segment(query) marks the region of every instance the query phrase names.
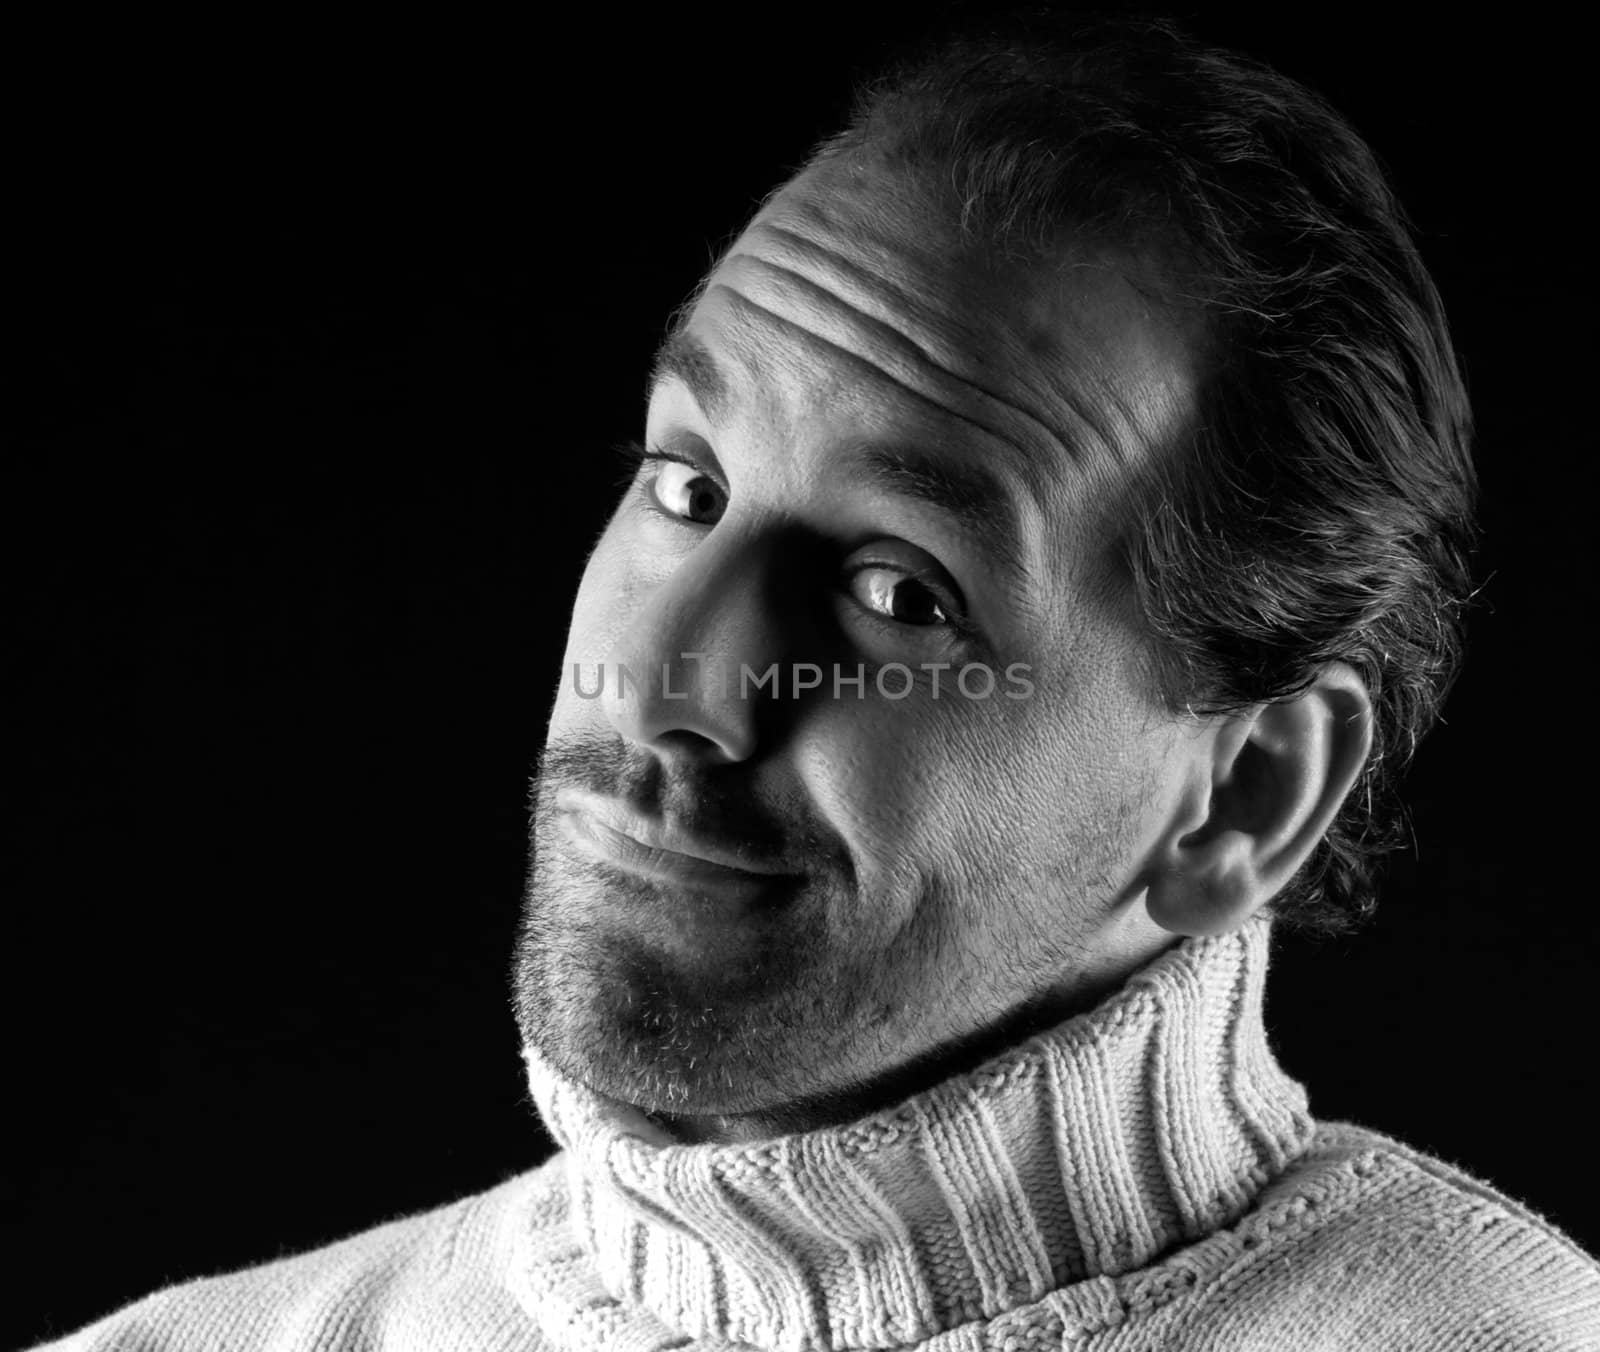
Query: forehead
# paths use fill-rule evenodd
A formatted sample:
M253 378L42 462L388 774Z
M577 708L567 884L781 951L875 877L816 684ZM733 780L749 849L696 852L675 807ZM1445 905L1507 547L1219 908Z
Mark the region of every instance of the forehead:
M814 166L775 194L717 264L684 326L770 398L900 418L908 408L977 440L1042 493L1065 477L1096 476L1138 460L1170 437L1191 406L1194 384L1192 335L1129 276L1134 270L1103 250L1064 248L1048 262L1012 258L961 237L949 213L903 174L848 159Z

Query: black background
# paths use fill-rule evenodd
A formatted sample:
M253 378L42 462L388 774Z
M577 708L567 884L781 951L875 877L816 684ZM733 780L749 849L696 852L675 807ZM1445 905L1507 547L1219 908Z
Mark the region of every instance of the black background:
M613 490L611 444L636 433L649 352L719 241L836 117L852 74L920 25L919 8L856 4L787 13L695 6L647 22L582 12L549 29L196 26L40 33L15 52L27 81L9 177L25 352L12 373L35 420L9 456L11 762L21 788L7 860L9 1034L5 1221L15 1229L6 1342L63 1331L163 1282L292 1252L496 1182L548 1149L526 1101L505 978L522 885L525 778L539 746L575 581ZM1408 22L1390 9L1192 10L1192 27L1276 64L1330 95L1391 166L1451 312L1480 412L1488 577L1466 675L1410 780L1418 852L1392 867L1380 920L1354 940L1283 944L1268 999L1275 1042L1322 1116L1356 1118L1465 1165L1597 1246L1588 1100L1596 930L1587 860L1591 805L1579 630L1592 612L1588 322L1578 299L1593 243L1580 192L1574 35L1529 19Z

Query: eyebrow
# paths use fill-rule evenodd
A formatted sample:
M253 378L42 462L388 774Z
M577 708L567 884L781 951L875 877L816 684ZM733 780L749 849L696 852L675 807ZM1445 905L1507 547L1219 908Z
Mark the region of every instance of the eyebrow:
M1026 578L1029 572L1021 540L1021 519L1015 499L1000 477L981 464L937 460L889 447L875 445L862 448L852 463L870 485L886 493L916 500L949 517L978 551L1001 562L1015 577Z
M728 378L709 350L699 338L681 329L671 334L657 351L652 366L648 387L651 392L670 378L681 381L710 420L715 423L726 422L731 408L732 398Z
M1000 477L981 464L940 460L892 447L873 444L861 447L851 458L852 467L870 488L928 505L953 521L959 531L978 552L1001 563L1016 579L1026 579L1030 572L1021 540L1021 519L1015 499ZM733 401L730 380L705 344L697 337L681 329L669 335L655 356L648 385L651 391L669 379L681 380L712 423L727 422Z

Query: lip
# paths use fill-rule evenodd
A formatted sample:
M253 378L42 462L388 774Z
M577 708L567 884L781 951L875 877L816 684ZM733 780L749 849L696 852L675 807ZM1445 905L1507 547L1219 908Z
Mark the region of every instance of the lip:
M703 840L664 821L640 814L610 799L576 790L561 790L556 797L560 825L568 840L581 851L635 874L687 886L746 895L792 881L797 875L734 849Z

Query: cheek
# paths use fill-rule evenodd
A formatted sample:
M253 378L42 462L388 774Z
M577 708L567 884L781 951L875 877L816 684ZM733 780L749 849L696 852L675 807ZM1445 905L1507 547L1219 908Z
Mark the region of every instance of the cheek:
M1088 662L1085 679L1042 683L1029 699L1007 700L1002 691L989 700L830 701L821 703L796 738L796 761L807 792L865 872L900 877L908 870L971 884L1055 870L1107 836L1108 826L1143 795L1156 749L1147 709L1119 682L1120 662Z
M906 869L955 879L989 869L999 861L1025 862L1018 856L1040 838L1038 826L1054 808L1054 749L1039 737L1024 703L997 695L991 700L826 701L821 703L796 736L796 765L809 797L848 846L860 869L870 874L901 875Z
M636 599L635 571L627 565L627 550L618 521L614 518L592 551L579 584L571 611L559 686L552 721L558 727L591 717L600 709L600 701L580 699L575 691L574 664L580 668L583 688L593 690L599 677L597 667L608 660L632 613Z
M648 518L636 499L636 490L628 489L591 552L578 587L571 614L565 660L568 672L573 661L592 665L608 659L653 593L668 582L689 556L696 540L692 533L672 530Z

